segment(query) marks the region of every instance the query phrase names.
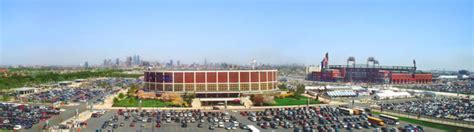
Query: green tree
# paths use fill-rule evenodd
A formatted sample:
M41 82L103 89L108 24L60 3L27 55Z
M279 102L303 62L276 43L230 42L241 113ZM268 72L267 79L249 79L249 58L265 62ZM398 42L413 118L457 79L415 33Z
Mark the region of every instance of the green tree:
M116 96L114 99L113 97L113 101L114 105L116 102L117 104L119 100Z
M279 87L278 88L282 91L287 91L288 89L286 84L281 84L277 86Z
M11 96L7 94L3 94L2 97L2 101L10 101L11 100Z
M120 99L124 99L125 97L126 96L122 93L119 93L118 98Z
M295 92L295 96L299 96L305 92L305 85L301 84L299 84L299 86L298 84Z
M185 92L183 96L184 101L189 104L191 104L192 101L196 96L194 93L188 94L188 92Z

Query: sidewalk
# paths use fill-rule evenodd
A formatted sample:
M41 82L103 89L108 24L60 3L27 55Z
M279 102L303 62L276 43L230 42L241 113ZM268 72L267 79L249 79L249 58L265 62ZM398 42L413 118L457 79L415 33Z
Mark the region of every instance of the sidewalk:
M330 106L331 105L347 105L347 103L336 101L324 98L325 97L319 96L318 99L320 102L328 102ZM310 98L315 99L316 97L306 94L300 94L303 96Z

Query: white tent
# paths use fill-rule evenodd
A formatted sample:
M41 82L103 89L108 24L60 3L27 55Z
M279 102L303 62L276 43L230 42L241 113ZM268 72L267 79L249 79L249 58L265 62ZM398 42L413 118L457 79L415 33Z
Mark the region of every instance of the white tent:
M385 90L379 93L376 93L375 96L376 99L386 99L403 98L407 98L411 97L411 94L407 92L396 92L389 90Z

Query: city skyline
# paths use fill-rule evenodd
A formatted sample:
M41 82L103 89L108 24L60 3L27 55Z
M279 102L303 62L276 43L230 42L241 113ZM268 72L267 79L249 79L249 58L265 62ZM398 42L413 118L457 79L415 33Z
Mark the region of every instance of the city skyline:
M464 69L473 70L474 57L473 50L472 2L468 0L452 1L447 0L391 1L381 3L371 0L355 2L345 1L259 1L203 1L199 2L187 1L143 1L134 3L125 1L65 1L49 0L45 1L23 0L6 0L1 2L0 65L78 65L87 61L90 65L101 64L104 59L124 59L131 55L140 55L141 60L165 62L172 60L179 61L183 64L201 63L206 59L212 62L223 62L239 64L248 64L252 58L263 64L293 64L318 65L326 52L330 52L330 64L345 64L346 58L354 56L359 64L364 64L368 57L374 57L380 61L380 65L411 65L414 58L419 68L425 70L455 70Z

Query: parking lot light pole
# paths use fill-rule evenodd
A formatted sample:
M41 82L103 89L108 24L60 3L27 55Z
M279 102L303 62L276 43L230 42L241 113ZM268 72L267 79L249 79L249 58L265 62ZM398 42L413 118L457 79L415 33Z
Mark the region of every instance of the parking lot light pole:
M142 107L142 100L140 98L139 103L139 108L141 111Z

